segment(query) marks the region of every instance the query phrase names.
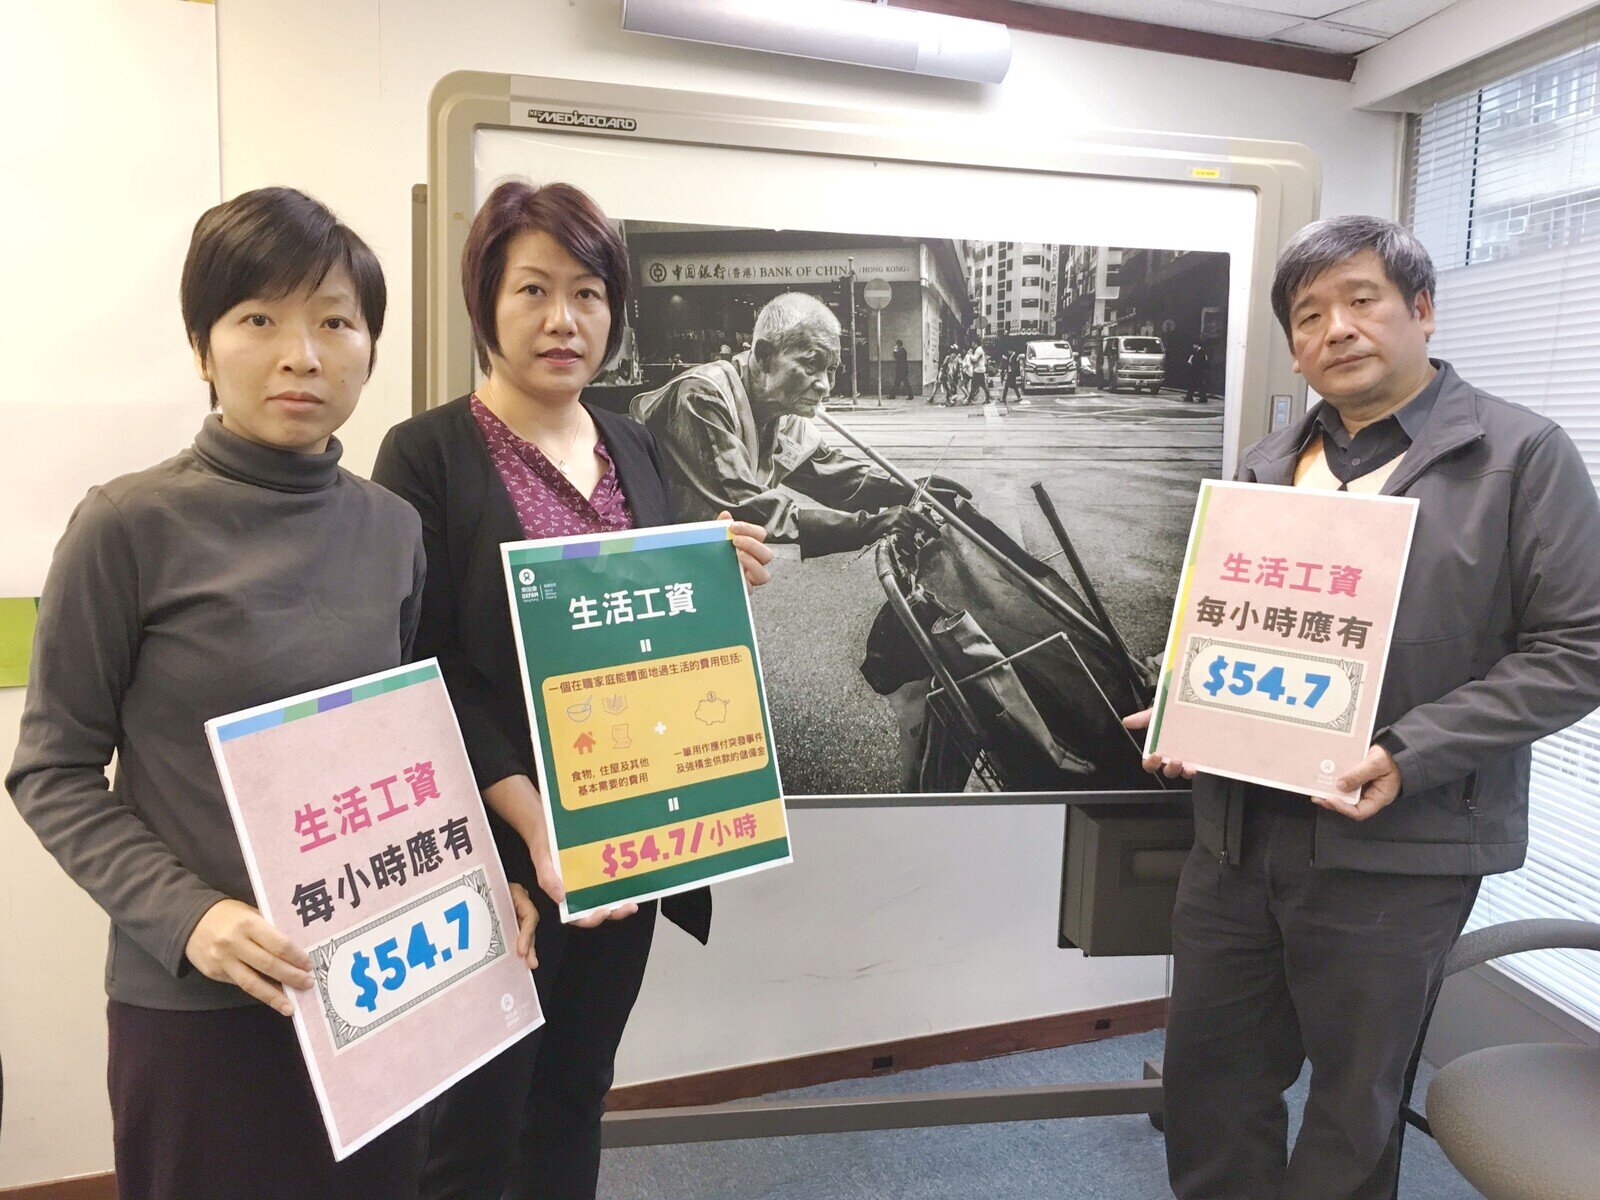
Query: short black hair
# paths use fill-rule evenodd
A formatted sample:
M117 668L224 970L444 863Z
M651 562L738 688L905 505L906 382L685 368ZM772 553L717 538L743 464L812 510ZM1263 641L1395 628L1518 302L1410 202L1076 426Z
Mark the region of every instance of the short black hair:
M387 294L380 262L365 242L320 202L291 187L269 187L246 192L205 212L196 222L181 277L180 301L186 333L203 360L209 360L211 330L224 314L237 305L251 299L279 299L303 288L316 289L335 267L343 266L353 282L360 311L372 341L371 372L384 322ZM215 387L211 388L212 407L217 403Z
M1271 293L1272 308L1286 336L1290 336L1290 310L1299 291L1331 267L1367 250L1377 253L1388 279L1395 285L1409 306L1414 306L1418 296L1425 291L1432 297L1436 286L1436 271L1427 250L1411 231L1394 222L1375 217L1354 215L1326 218L1307 225L1295 234L1279 256Z

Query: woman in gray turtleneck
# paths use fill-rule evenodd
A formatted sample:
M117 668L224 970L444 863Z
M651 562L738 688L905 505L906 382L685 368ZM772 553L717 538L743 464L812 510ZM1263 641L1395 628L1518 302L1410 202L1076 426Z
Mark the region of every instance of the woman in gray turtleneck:
M341 468L336 431L351 414L371 368L387 300L381 268L370 249L321 204L289 188L251 191L204 214L196 225L182 279L182 315L214 407L191 447L165 462L90 490L58 545L41 598L33 670L8 790L45 847L112 917L107 970L111 1097L119 1194L125 1199L403 1197L415 1193L420 1149L417 1124L408 1121L341 1163L334 1163L290 1019L286 989L308 986L306 955L259 915L203 729L207 719L401 664L416 628L425 565L417 516L407 503ZM119 761L114 784L105 777L113 752Z

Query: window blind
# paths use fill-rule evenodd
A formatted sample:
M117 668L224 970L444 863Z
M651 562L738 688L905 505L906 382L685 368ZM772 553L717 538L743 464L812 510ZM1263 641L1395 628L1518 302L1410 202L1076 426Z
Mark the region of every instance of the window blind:
M1478 74L1453 77L1448 90L1412 119L1407 213L1411 226L1429 249L1439 273L1434 355L1452 362L1465 379L1506 399L1525 405L1559 422L1577 443L1595 483L1600 486L1600 58L1600 19L1592 16L1501 58ZM1530 804L1530 847L1525 868L1486 879L1470 924L1474 927L1527 917L1564 916L1600 922L1600 712L1534 747ZM1600 955L1580 951L1545 951L1508 958L1496 965L1596 1028L1600 1028Z

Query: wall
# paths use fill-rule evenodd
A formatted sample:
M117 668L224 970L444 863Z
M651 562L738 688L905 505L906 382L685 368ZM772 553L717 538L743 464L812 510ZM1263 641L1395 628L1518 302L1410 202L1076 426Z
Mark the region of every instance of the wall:
M24 155L24 179L84 182L113 177L121 241L82 259L83 269L159 251L163 272L144 299L120 298L105 320L124 322L142 370L157 360L174 384L189 387L173 301L183 242L194 216L214 199L219 110L222 195L274 182L301 186L334 206L372 243L387 267L392 307L376 373L345 436L348 465L365 472L385 429L410 413L410 187L424 178L426 96L440 75L463 68L597 79L824 103L974 114L1023 124L1044 139L1096 127L1169 130L1304 141L1322 158L1325 212L1393 211L1397 118L1349 111L1348 85L1019 33L1009 82L991 89L701 47L620 32L620 0L342 0L220 0L214 78L208 7L163 0L28 5L19 44L43 46L20 82L50 90L63 114L55 141L78 152L68 161ZM797 866L721 889L716 936L708 950L663 927L639 1010L623 1048L617 1081L628 1083L830 1048L1160 996L1166 985L1162 960L1091 961L1053 948L1061 812L1004 806L998 809L796 814ZM100 956L105 921L39 851L7 805L0 805L0 1040L9 1088L0 1185L108 1169ZM3 226L41 231L41 242L77 236L78 213L28 208ZM0 752L9 761L21 696L0 692ZM38 345L60 317L31 303L19 335ZM73 376L106 387L119 363L73 361ZM59 395L56 361L34 361L33 393ZM149 195L151 180L186 180L184 197Z
M6 548L5 595L35 594L49 541L35 554L38 527L60 528L87 484L159 459L184 445L206 410L206 392L194 375L177 308L178 277L190 227L199 213L219 200L214 11L210 6L163 0L59 0L7 7L0 107L7 115L6 187L0 191L0 276L8 282L1 327L8 382L0 401L0 439L8 460L0 479L0 535ZM107 1169L111 1126L105 1094L104 916L41 849L8 801L0 801L0 1054L4 1059L6 1103L0 1142L0 1186ZM12 761L23 692L0 689L0 765Z

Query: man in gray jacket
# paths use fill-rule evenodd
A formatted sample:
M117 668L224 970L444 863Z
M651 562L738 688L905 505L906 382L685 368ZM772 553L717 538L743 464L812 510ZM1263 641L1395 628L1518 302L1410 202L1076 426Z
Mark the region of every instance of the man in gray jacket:
M1197 843L1183 870L1174 917L1174 972L1164 1071L1168 1163L1179 1198L1388 1200L1396 1191L1405 1075L1447 954L1467 919L1482 876L1520 867L1527 848L1530 745L1600 706L1600 502L1578 450L1556 423L1478 390L1426 351L1434 325L1432 264L1420 243L1402 226L1353 216L1317 222L1296 235L1279 260L1271 299L1300 373L1324 400L1301 421L1246 450L1238 473L1243 481L1411 496L1420 503L1371 749L1338 780L1341 790L1361 789L1360 803L1294 795L1202 774L1177 762L1146 761L1149 769L1192 777ZM1309 1060L1312 1071L1303 1125L1290 1154L1283 1096Z

